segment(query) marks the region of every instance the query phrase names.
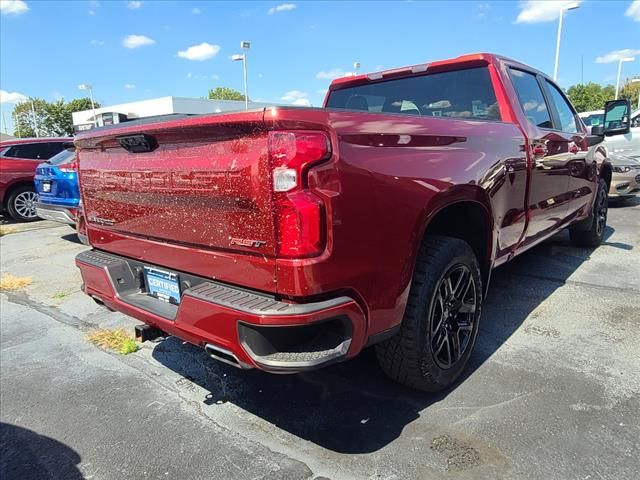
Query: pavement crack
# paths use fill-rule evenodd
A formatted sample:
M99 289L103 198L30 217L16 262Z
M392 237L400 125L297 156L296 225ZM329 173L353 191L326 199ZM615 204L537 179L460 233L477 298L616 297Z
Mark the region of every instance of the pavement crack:
M32 299L25 292L3 292L7 297L8 301L12 303L30 308L51 318L56 321L76 328L82 331L86 331L96 327L94 324L85 321L75 316L69 315L63 312L57 307L40 303Z

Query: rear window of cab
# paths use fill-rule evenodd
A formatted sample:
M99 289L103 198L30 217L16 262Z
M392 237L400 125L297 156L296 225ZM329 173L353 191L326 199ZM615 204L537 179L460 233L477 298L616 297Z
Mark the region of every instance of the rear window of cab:
M435 73L403 78L376 81L368 84L343 88L331 91L326 106L327 108L386 113L394 113L421 116L458 118L501 121L500 113L487 66L466 69Z

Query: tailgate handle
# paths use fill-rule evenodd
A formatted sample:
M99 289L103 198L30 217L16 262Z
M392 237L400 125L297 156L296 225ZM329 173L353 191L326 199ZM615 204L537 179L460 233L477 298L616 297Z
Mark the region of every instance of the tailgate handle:
M158 147L158 143L155 137L147 134L137 134L133 135L117 137L120 146L131 153L137 153L150 152L154 150Z

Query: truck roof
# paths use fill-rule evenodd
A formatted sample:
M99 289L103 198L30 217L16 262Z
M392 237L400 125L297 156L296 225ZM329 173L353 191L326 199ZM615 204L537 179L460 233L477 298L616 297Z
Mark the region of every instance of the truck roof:
M359 84L369 81L409 74L415 74L423 72L433 68L445 68L451 66L464 64L470 66L478 66L484 64L495 64L504 62L530 70L549 78L545 73L537 70L527 65L505 56L491 53L471 53L452 58L434 61L374 72L337 78L330 85L329 90L337 89L352 85Z

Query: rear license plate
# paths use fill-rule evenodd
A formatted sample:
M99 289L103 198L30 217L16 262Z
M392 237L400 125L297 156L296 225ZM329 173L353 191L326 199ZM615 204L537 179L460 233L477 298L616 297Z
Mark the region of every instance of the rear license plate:
M147 289L147 293L151 296L173 304L180 304L180 287L179 276L173 273L149 267L144 267Z
M51 183L49 182L43 182L42 187L43 193L50 193L51 191Z

